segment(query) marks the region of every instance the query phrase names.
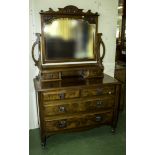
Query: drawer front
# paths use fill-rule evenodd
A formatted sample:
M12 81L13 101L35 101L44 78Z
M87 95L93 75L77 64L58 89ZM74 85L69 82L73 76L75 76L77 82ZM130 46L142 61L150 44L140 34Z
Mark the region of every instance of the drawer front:
M45 73L42 75L42 79L46 80L55 79L59 79L60 75L59 77L60 73L58 72L54 72L52 73Z
M86 70L82 72L82 73L85 78L94 77L103 76L103 74L102 70L101 70L89 69L91 70Z
M49 81L51 82L47 81L49 82L45 81L47 82L42 82L42 88L45 89L43 88L47 89L46 88L56 87L60 87L61 85L61 81Z
M114 96L111 96L111 98L107 97L97 99L83 102L68 102L70 103L65 102L56 104L57 105L50 103L52 104L44 105L45 116L59 115L64 114L71 114L81 112L88 112L99 111L103 110L112 109L114 105L115 100Z
M114 94L115 92L115 86L113 85L109 86L106 86L102 87L98 88L100 87L96 88L84 89L81 91L81 95L82 97L91 96L97 95L110 94Z
M99 78L95 79L93 78L89 78L86 80L87 84L88 85L97 84L101 84L103 80L103 78Z
M45 128L47 132L57 131L62 130L78 128L92 126L94 125L107 124L111 123L112 119L112 112L108 112L110 113L105 113L91 114L79 117L79 116L74 117L70 118L54 120L46 120L45 123Z
M92 77L99 76L103 76L103 72L100 70L90 70L89 72L89 76Z
M80 91L78 90L61 90L63 91L59 91L47 92L43 93L43 99L44 101L57 100L64 99L75 98L79 97L80 93Z

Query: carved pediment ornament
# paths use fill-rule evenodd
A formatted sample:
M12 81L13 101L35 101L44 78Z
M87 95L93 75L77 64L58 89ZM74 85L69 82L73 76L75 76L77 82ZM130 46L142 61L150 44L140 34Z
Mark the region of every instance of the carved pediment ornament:
M91 15L92 16L93 15L98 16L98 15L97 11L96 13L92 13L91 10L86 11L88 12L83 12L83 9L80 9L75 6L71 5L67 6L63 8L58 8L58 11L55 11L52 9L50 7L48 11L44 11L42 10L41 9L40 14L53 14L51 13L56 14L80 14Z
M78 13L82 13L83 9L79 9L75 6L69 5L71 6L67 6L63 8L59 8L59 12L64 13L70 13L68 14L72 13L70 14Z
M52 9L50 7L48 11L45 11L41 10L40 15L41 13L44 17L44 22L48 23L55 19L59 18L60 15L68 15L68 18L72 18L72 16L80 16L77 18L79 18L83 19L87 21L91 24L92 23L96 23L96 19L95 17L100 15L96 12L97 13L92 13L91 10L86 11L88 12L83 12L83 9L78 9L76 6L70 5L68 6L67 6L63 8L59 8L58 11L55 11Z

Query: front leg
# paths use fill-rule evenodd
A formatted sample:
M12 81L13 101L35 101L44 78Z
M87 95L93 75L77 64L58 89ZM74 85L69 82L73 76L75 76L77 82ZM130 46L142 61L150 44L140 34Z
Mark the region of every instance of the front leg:
M45 136L41 138L41 144L42 148L45 148L46 144L46 136Z

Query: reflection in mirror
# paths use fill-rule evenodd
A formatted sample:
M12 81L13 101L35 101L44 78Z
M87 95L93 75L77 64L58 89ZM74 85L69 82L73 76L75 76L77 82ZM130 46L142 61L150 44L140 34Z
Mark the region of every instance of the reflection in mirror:
M63 58L72 59L84 59L82 58L93 59L94 57L94 45L95 31L96 29L95 24L90 24L87 22L83 20L77 19L79 20L64 18L54 19L51 23L46 24L44 27L45 47L45 51L46 57L48 60L59 59L65 59Z
M117 25L116 41L116 62L120 62L123 63L121 62L125 63L126 61L126 0L119 0L118 6L118 10Z

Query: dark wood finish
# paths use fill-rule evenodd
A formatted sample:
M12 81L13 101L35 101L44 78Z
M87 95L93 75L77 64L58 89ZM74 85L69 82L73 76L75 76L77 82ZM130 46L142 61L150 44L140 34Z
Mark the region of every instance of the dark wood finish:
M113 108L114 104L115 95L110 95L110 96L106 96L96 97L95 98L91 97L91 99L89 98L87 98L83 100L78 99L74 100L57 101L53 102L53 101L48 102L44 102L44 106L45 116L61 115L68 114L73 114L81 112L86 112L101 111L106 109L110 109Z
M72 89L68 90L64 89L60 89L62 90L47 92L43 93L43 100L45 101L58 100L63 99L76 98L80 96L80 90L76 89Z
M58 133L68 132L73 131L79 131L89 129L103 125L110 125L114 131L116 127L117 123L119 102L120 90L120 82L113 78L103 73L104 67L102 63L105 53L105 46L101 38L102 33L98 33L98 13L93 13L89 10L86 12L74 6L68 6L55 11L49 8L49 11L41 11L41 23L42 27L41 38L39 41L40 34L38 34L37 40L34 44L32 48L32 56L36 65L38 66L39 70L39 75L34 79L34 83L39 112L38 110L40 120L41 138L42 146L44 147L46 143L46 138L50 135ZM92 23L96 24L96 31L94 53L95 58L96 62L92 63L70 64L52 65L51 62L55 62L46 60L45 55L44 37L43 28L45 23L56 18L61 18L64 17L78 19L82 19ZM40 49L39 60L34 59L34 48L37 43ZM103 49L102 55L100 55L100 45L102 45ZM48 65L45 63L51 63ZM69 62L70 60L66 60Z
M95 113L87 114L75 115L74 117L74 115L66 117L53 119L54 118L45 118L45 127L47 132L50 132L60 130L58 131L63 130L75 128L79 128L83 127L90 126L97 124L103 124L110 123L112 119L112 112L103 112L105 113L101 112L103 113Z
M113 78L105 74L103 80L102 78L102 83L98 84L92 84L88 85L79 83L77 86L75 80L73 86L67 85L63 87L59 86L58 87L52 86L54 87L49 87L41 88L40 82L36 77L34 80L35 89L38 94L39 109L41 126L40 125L41 131L41 139L44 145L47 136L57 133L83 130L89 128L96 127L102 125L110 125L114 131L115 127L116 128L118 116L119 99L120 91L120 83ZM60 81L61 83L64 81Z

